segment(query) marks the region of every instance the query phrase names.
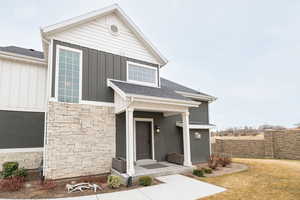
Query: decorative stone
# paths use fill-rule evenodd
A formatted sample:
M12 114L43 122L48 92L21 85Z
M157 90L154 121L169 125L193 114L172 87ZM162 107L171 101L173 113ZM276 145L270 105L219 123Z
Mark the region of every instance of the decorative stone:
M57 179L92 175L106 173L110 171L111 167L112 159L115 155L115 116L113 107L63 103L59 102L49 102L49 111L48 116L55 116L53 117L48 117L47 130L47 143L45 146L45 175L46 179Z

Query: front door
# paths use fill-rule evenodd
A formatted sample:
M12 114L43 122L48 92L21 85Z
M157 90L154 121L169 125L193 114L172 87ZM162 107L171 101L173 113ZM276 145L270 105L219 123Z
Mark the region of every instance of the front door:
M151 149L152 145L151 128L151 122L143 121L136 121L136 158L137 160L146 159L152 159L152 153Z

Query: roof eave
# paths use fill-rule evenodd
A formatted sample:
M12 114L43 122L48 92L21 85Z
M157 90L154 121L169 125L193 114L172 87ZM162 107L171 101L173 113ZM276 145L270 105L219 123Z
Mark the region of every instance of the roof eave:
M217 100L217 97L212 96L208 95L204 95L191 93L179 91L176 91L177 93L189 98L190 98L202 101L207 101L211 103L212 102Z
M111 81L113 79L108 79L107 82L107 86L110 87L116 92L124 99L129 98L133 98L133 100L140 101L146 101L156 103L161 103L170 104L170 103L174 105L175 104L182 106L193 107L197 107L202 103L200 102L189 100L184 100L174 99L159 97L148 96L144 95L140 95L128 93L123 92L120 88Z
M0 58L11 59L11 60L15 60L23 62L27 62L41 65L45 65L47 64L45 60L43 59L41 59L33 57L17 54L9 52L0 51Z

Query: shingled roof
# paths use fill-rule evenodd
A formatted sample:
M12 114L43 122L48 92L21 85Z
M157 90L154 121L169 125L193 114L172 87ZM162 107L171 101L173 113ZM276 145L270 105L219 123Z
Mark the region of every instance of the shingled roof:
M42 59L44 59L44 54L43 52L32 49L22 48L23 47L10 46L6 46L4 47L0 47L0 51L12 53L21 55L26 56Z

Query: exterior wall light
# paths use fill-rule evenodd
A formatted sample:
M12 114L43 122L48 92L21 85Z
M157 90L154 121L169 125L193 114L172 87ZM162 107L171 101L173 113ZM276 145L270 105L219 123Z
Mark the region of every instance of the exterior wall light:
M160 133L160 127L156 125L155 128L156 133Z
M199 132L195 132L194 135L195 139L201 139L201 134Z

